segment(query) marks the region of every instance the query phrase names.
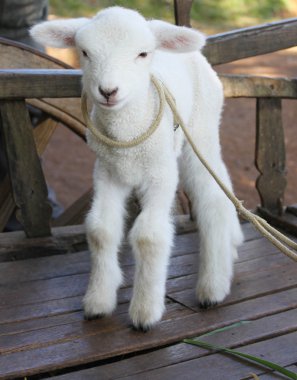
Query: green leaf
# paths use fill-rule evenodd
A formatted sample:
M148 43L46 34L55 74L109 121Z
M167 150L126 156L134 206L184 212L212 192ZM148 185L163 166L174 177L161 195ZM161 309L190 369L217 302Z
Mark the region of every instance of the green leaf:
M218 346L205 342L192 339L184 339L183 342L188 344L195 345L199 346L203 348L212 350L219 351L230 354L234 356L240 357L256 363L265 366L282 374L293 380L297 380L297 373L291 371L277 364L261 358L251 355L247 354L231 349L226 348L224 347Z
M250 323L251 322L247 320L243 320L224 327L213 330L205 334L199 336L193 339L199 339L203 337L210 336L220 332L227 331L227 330L235 328L243 325L246 324Z

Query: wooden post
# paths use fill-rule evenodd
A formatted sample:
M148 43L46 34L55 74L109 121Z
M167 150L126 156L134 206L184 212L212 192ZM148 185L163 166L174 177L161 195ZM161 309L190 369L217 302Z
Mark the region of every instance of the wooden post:
M286 183L285 160L285 150L284 135L281 116L281 99L273 98L257 98L256 133L256 166L260 173L260 175L257 180L256 185L258 191L261 199L261 206L270 213L276 215L281 215L283 212L283 200Z
M194 0L174 0L174 7L175 19L176 25L190 27L190 14L193 1Z
M51 235L50 226L51 208L47 201L47 189L43 173L33 137L33 131L26 106L24 100L18 100L8 101L0 101L0 109L2 120L2 125L8 164L8 169L15 203L20 212L19 214L20 220L28 237L36 237Z

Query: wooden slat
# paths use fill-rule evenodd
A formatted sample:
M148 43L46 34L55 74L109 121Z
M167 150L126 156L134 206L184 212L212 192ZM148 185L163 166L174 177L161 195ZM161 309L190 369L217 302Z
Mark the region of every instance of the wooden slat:
M72 321L70 316L70 320L60 318L58 325L56 317L38 320L44 324L39 323L39 328L32 328L27 331L18 332L14 331L8 334L1 333L0 338L0 350L1 354L6 354L18 351L24 351L53 344L62 343L82 337L82 338L100 333L112 332L114 334L125 326L129 326L129 318L127 314L128 309L128 305L121 305L118 309L115 315L99 320L94 323L89 323L83 320L83 315L79 312L79 317ZM166 311L163 321L185 317L193 314L192 311L176 303L167 300ZM4 328L10 325L1 326L2 333ZM17 325L24 326L24 322Z
M296 38L297 32L297 18L293 18L262 25L237 30L212 36L207 39L207 44L203 50L204 54L213 65L221 64L245 58L268 53L279 50L296 46L297 42Z
M115 362L115 363L103 365L88 369L69 373L69 374L54 377L54 379L66 380L71 379L73 380L95 378L105 379L107 375L111 379L121 378L123 373L127 376L136 375L141 377L147 372L152 370L203 357L207 353L203 349L189 345L183 344L179 344L141 355ZM296 309L266 317L261 318L231 329L220 332L206 338L207 342L232 348L249 344L283 334L296 330ZM200 378L198 368L196 378Z
M257 97L288 98L297 99L297 78L286 79L288 78L274 78L259 76L244 75L240 75L220 74L219 76L223 84L224 90L224 95L227 97L232 97L236 98L241 97Z
M260 318L265 315L274 314L290 308L296 307L296 290L280 293L271 295L242 303L221 308L219 314L214 310L191 314L178 319L169 319L164 321L147 334L141 334L126 327L129 321L125 321L123 326L120 321L121 329L117 330L116 337L108 331L100 332L97 326L100 326L100 321L94 321L95 331L90 335L84 333L82 337L67 338L62 342L43 347L36 347L29 350L0 355L0 377L25 376L69 367L77 365L120 356L124 354L166 345L178 342L185 337L196 336L210 330L224 326L243 319L253 319Z
M52 237L36 238L27 240L23 232L12 232L9 234L0 234L0 262L18 260L18 259L48 256L53 254L70 252L87 249L85 234L85 229L83 225L77 226L69 226L56 228L52 228ZM172 255L175 256L186 254L193 252L197 252L198 242L198 234L196 233L187 233L176 237ZM246 242L240 249L247 250L246 258L253 258L262 255L262 244L254 242L253 241L260 238L259 233L247 222L244 226L244 231ZM182 230L177 224L177 230ZM251 249L248 249L251 243ZM182 224L184 223L182 219Z
M14 201L21 212L21 221L28 237L50 235L50 229L49 222L51 213L51 209L47 201L47 189L34 141L32 129L27 109L24 101L1 101L0 106L3 132L8 162L8 166L10 178L12 185Z
M278 260L276 255L275 260L271 260L271 257L255 260L249 265L243 265L248 263L242 263L241 268L238 264L235 269L235 274L232 285L230 294L224 301L224 305L236 303L248 299L259 296L263 296L272 292L278 291L296 286L296 269L289 261L284 265L281 264L281 260ZM182 276L171 281L168 291L169 297L177 302L179 302L193 310L199 310L199 306L196 299L194 290L195 280L193 277L191 288L189 285L191 278L187 277L187 283L184 284L184 279ZM265 264L270 261L272 266Z
M49 98L70 97L80 97L81 93L81 72L77 70L17 70L0 70L0 98L45 98ZM260 76L223 74L218 74L223 83L226 97L271 97L286 98L290 99L297 98L297 79L277 78L264 77ZM83 133L81 130L81 122L79 121L78 133ZM52 107L54 105L48 104Z
M46 98L59 97L63 98L72 97L80 97L81 91L81 72L78 70L42 70L20 69L18 70L0 70L0 99L4 98L8 99L13 98ZM48 72L51 75L47 76Z
M19 260L26 258L40 257L69 252L74 252L80 249L86 249L87 245L86 246L85 227L81 225L79 226L71 226L55 228L52 229L52 236L50 236L27 239L23 231L19 231L8 233L0 233L0 262Z
M71 69L72 67L65 63L29 45L25 44L9 39L0 36L0 63L1 67L6 68L45 68L43 67L52 68L64 68Z
M29 281L18 284L11 282L6 284L2 279L4 291L2 299L2 304L0 316L0 323L17 321L49 315L76 311L81 309L81 299L87 285L89 265L87 261L80 263L69 261L69 269L65 270L65 275L61 276L60 270L56 271L61 277L47 279L43 269L46 262L40 264L40 277L45 277L44 280ZM271 265L265 268L268 259L255 260L249 265L243 262L236 270L237 274L235 278L231 294L221 307L230 304L239 303L243 300L296 286L296 269L289 263L283 266L280 259L276 256ZM170 265L170 273L183 273L188 268L192 268L192 275L187 274L177 277L169 278L167 282L167 291L170 298L194 310L198 310L197 303L194 291L196 281L195 266L184 266L179 271L177 266ZM127 280L126 287L119 291L118 300L120 304L129 302L132 294L132 281L133 267L124 267ZM32 264L36 269L38 279L38 261ZM60 265L68 266L67 261L61 261ZM20 278L24 280L24 273L20 272ZM74 275L75 267L78 273ZM7 268L7 274L12 273ZM31 307L34 302L34 308Z
M174 7L175 19L176 25L190 27L190 14L193 1L194 0L174 0Z
M82 295L85 289L90 265L89 262L89 255L86 253L72 254L67 261L67 254L60 258L60 268L58 259L50 263L50 258L33 259L23 268L17 264L15 274L13 274L13 265L1 264L2 274L6 272L11 274L12 278L8 283L0 302L0 307L4 308L27 304L35 302L44 302L55 299L80 295ZM278 274L280 270L286 274L278 283L278 289L296 285L297 280L293 276L296 270L288 258L277 254L257 259L246 262L236 264L236 272L238 277L235 281L232 295L225 301L237 302L244 298L251 297L251 292L254 294L260 282L265 283L258 291L260 295L262 291L266 293L276 288L273 280ZM184 256L173 257L170 263L168 273L168 291L171 297L175 297L175 289L184 290L180 284L176 285L177 279L186 276L192 275L195 277L198 257L195 253ZM122 265L127 279L125 283L125 288L132 286L133 279L134 265L128 262L128 265ZM28 275L28 279L26 282L26 273L31 266L36 268L36 274ZM189 289L189 295L195 305L196 302L193 289ZM252 280L253 284L246 289L243 284ZM186 304L187 297L182 298L180 295L179 301ZM20 280L16 284L14 280L19 273ZM121 301L121 291L118 299ZM3 285L5 280L0 280ZM25 292L26 297L22 297Z
M11 191L11 187L10 182L8 176L3 179L0 185L0 192L1 196L0 203L0 231L3 231L9 219L13 213L16 207L13 198ZM42 155L52 135L55 130L57 123L54 121L48 119L39 124L38 126L33 129L33 133L36 147L38 155Z
M38 155L41 156L45 150L48 144L50 139L55 131L57 127L57 122L53 120L49 119L46 119L33 129L33 134L37 151Z
M76 227L77 235L71 229L63 228L64 235L61 230L58 236L56 227L53 231L53 237L47 238L35 239L32 249L36 250L38 260L31 258L25 253L27 259L14 261L12 256L12 261L0 262L0 284L18 283L51 278L61 276L68 276L75 273L84 273L89 270L89 258L90 256L88 252L78 252L74 254L65 253L65 251L74 251L77 245L87 248L83 228ZM177 237L175 245L172 250L170 264L178 268L183 260L187 263L193 264L191 269L195 271L195 262L198 255L198 238L197 234L185 234L187 235ZM241 263L255 259L261 259L265 260L275 254L281 257L278 253L277 249L271 246L269 242L262 238L246 242L239 248L239 257L236 263L237 267ZM126 242L121 251L120 258L121 266L125 267L130 265L134 265L134 259L129 246ZM53 256L48 255L43 257L38 252L39 249L48 250L58 240L60 241L56 248L56 254ZM13 239L3 241L3 245L8 245L12 243ZM22 250L23 245L20 242L18 249ZM31 272L32 267L39 269ZM69 236L65 235L65 231L69 231ZM21 235L14 233L14 237ZM0 242L2 236L0 234ZM54 250L50 253L54 254ZM187 255L189 257L183 258ZM28 247L28 244L24 247Z
M89 252L84 252L78 252L74 254L63 254L61 252L53 257L49 256L16 261L6 262L0 263L0 272L3 276L0 275L0 285L18 283L49 279L77 274L88 273L90 268L89 262L90 258ZM269 260L269 267L276 265L287 263L286 259L281 256L276 249L264 240L258 240L256 244L250 244L243 246L239 253L239 258L236 263L237 272L248 271L252 271L259 266L267 267L264 263ZM196 246L194 251L189 247L185 247L185 252L179 255L179 248L173 249L173 253L170 262L170 269L169 276L172 277L188 275L196 273L196 262L198 258L198 251ZM128 267L134 265L134 258L129 247L125 247L120 254L120 259L121 265L126 271ZM29 270L33 267L37 268L34 272ZM129 280L125 285L132 285Z
M286 185L285 149L284 134L282 125L281 106L281 99L262 98L257 100L256 121L256 156L255 160L257 169L261 172L256 182L256 187L260 196L261 202L261 206L266 209L272 214L279 215L283 214L283 202Z
M279 372L273 371L274 372L268 371L264 374L262 374L258 376L260 380L278 380L280 379L280 375ZM292 372L297 374L297 365L292 365L294 366L285 366L286 369ZM253 377L250 378L253 379Z
M165 380L169 379L173 380L182 378L188 380L196 378L217 380L221 380L226 374L228 379L246 379L251 372L263 373L266 368L222 354L213 354L181 363L147 372L141 375L143 379ZM244 353L262 357L268 360L276 362L283 366L294 364L297 354L297 345L296 347L297 332L289 334L242 347L239 349ZM125 377L125 380L137 380L139 375L133 376L134 375Z
M87 323L83 321L81 300L87 284L89 265L89 255L81 252L53 257L37 258L23 262L23 269L21 261L1 264L0 269L3 293L0 300L5 303L0 314L0 345L2 352L0 359L0 377L28 376L34 374L74 367L111 358L115 361L121 355L178 343L184 337L198 335L210 330L244 319L254 319L265 318L257 328L249 329L255 333L234 335L234 340L230 344L242 341L243 344L288 332L297 327L293 309L297 307L296 298L296 269L288 259L276 253L266 241L255 233L254 240L246 241L240 254L240 262L236 264L236 275L231 299L221 306L205 312L200 310L194 312L186 307L188 301L186 296L180 299L181 304L173 302L167 303L167 313L161 323L152 331L144 335L131 331L128 326L130 322L127 313L132 291L133 262L125 244L123 261L126 277L126 287L119 291L119 304L114 316ZM187 248L189 241L196 234L187 234L176 238L181 239L171 260L167 287L170 297L180 291L191 291L190 299L195 302L193 291L196 279L196 267L197 240L190 244L186 255L182 250ZM248 259L256 256L259 249L259 259ZM253 230L248 230L248 235L252 237ZM274 315L284 313L279 319ZM244 230L250 226L245 223ZM18 276L20 283L15 283Z

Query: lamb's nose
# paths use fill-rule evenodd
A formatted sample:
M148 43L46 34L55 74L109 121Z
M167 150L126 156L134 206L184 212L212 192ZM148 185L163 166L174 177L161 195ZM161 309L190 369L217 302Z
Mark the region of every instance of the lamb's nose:
M113 89L103 89L100 85L99 87L99 91L102 96L107 100L109 100L110 97L112 97L116 95L118 91L118 87L117 87Z

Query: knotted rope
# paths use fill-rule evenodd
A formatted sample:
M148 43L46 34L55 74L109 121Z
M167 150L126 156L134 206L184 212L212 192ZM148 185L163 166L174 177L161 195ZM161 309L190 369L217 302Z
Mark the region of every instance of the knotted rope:
M174 122L180 126L183 131L188 142L196 155L201 162L214 179L219 186L234 205L239 215L254 225L256 229L283 253L295 261L297 261L297 244L273 227L268 224L264 219L248 210L243 206L242 202L235 196L233 192L228 189L209 165L194 143L180 115L177 110L174 98L165 85L153 76L152 75L151 79L159 95L159 108L157 116L149 129L141 135L130 141L116 141L102 134L93 124L88 114L87 107L87 97L85 93L82 96L82 112L87 127L99 141L111 147L124 148L129 148L134 147L145 141L147 139L152 135L159 125L163 115L165 104L167 102L172 111L174 118Z

